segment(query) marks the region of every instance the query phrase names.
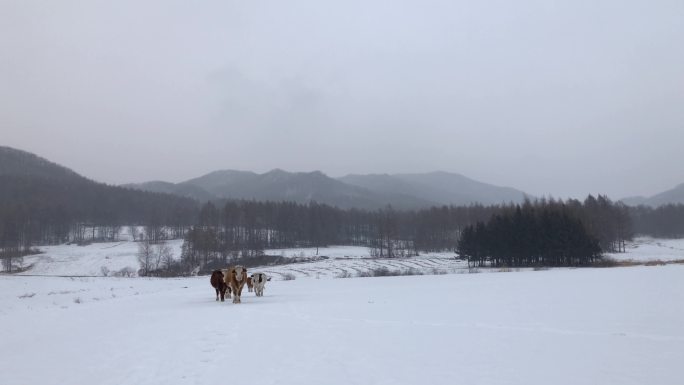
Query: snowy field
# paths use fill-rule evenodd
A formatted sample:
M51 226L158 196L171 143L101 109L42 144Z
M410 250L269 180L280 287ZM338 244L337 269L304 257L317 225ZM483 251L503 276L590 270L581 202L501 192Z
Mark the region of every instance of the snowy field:
M333 277L344 273L356 275L382 266L392 270L403 270L416 269L426 273L431 273L436 269L447 274L464 268L464 263L454 259L455 253L426 253L416 258L394 259L380 259L370 258L370 251L367 247L347 246L332 246L318 249L318 256L315 248L275 249L264 250L266 254L291 258L323 256L327 258L316 262L307 262L259 269L273 275L277 279L285 275L293 275L297 277ZM86 246L68 245L40 246L41 254L24 257L23 266L32 266L21 275L58 276L104 276L103 269L110 274L126 269L136 272L140 267L137 257L138 243L127 241L107 243L94 243ZM173 240L166 243L172 248L174 257L179 259L183 240Z
M626 253L610 253L606 255L617 260L630 260L639 262L643 262L659 260L663 261L684 260L684 239L662 239L647 237L637 237L631 242L627 242Z
M388 269L401 271L414 270L427 274L440 273L462 273L467 267L464 262L456 260L454 252L424 253L418 257L398 259L386 259L370 258L369 248L353 246L333 246L318 249L318 256L326 256L325 260L259 268L270 274L276 279L281 279L285 276L323 278L328 278L343 275L358 275L371 270L384 267ZM136 255L138 248L137 243L129 241L111 243L95 243L87 246L65 245L40 247L42 254L24 257L24 266L32 266L23 275L72 276L103 276L103 269L111 274L126 268L137 272L139 265ZM671 261L684 259L684 239L657 239L645 237L640 237L627 244L627 253L610 253L606 255L618 260L648 261L653 260ZM265 250L265 254L289 257L317 257L316 248L297 248L295 249L275 249ZM180 259L182 240L173 240L168 242L172 249L175 257Z
M138 250L138 243L130 241L120 241L122 242L94 243L86 246L70 245L42 246L38 247L43 253L24 257L24 266L33 266L22 274L32 275L65 276L69 275L80 276L103 276L103 267L109 272L117 272L127 267L136 272L140 267L137 256ZM176 258L180 257L183 240L173 240L166 243L171 247Z
M287 258L325 256L331 258L368 258L370 254L368 247L354 246L331 246L318 248L318 255L316 248L301 248L279 249L271 249L265 250L265 254L282 256Z
M563 269L502 273L336 279L301 279L269 282L263 298L244 292L242 305L216 302L207 277L176 279L120 278L77 278L0 276L0 381L3 385L124 384L203 384L245 381L263 384L511 384L529 385L568 384L682 384L681 368L684 356L684 265L595 269Z
M313 262L295 263L284 265L259 267L250 270L258 270L278 279L285 279L285 277L304 278L335 278L343 276L358 276L379 269L386 269L392 271L407 272L411 271L424 274L445 274L461 272L467 272L467 262L439 255L427 254L418 257L389 259L385 258L343 258L329 259Z

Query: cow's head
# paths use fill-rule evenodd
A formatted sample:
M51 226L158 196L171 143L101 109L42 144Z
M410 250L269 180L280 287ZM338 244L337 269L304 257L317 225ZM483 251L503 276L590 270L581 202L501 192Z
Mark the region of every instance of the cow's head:
M235 275L235 280L238 282L242 282L245 278L247 269L242 266L235 266L233 270L233 274Z

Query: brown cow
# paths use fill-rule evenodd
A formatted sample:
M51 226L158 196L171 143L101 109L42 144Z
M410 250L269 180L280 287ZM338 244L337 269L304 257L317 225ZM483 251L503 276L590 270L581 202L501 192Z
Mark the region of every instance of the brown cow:
M229 286L232 291L233 297L233 303L241 303L241 298L240 300L242 290L247 280L247 269L242 266L238 265L230 268L228 274L224 274L224 280Z
M246 284L248 288L248 292L252 292L253 291L253 287L252 276L248 276L246 282Z
M216 292L216 301L218 301L220 296L220 300L224 302L226 291L228 291L228 298L231 298L230 289L224 280L224 273L220 270L213 270L210 280L211 285L215 288Z

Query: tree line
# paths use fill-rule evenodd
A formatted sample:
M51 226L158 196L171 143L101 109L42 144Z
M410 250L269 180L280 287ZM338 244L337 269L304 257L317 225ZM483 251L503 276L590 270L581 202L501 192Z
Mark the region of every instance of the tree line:
M285 202L228 201L222 205L209 202L200 209L197 224L186 233L182 256L183 262L188 266L203 266L224 265L235 259L261 255L265 249L304 247L321 247L331 245L356 245L369 247L373 256L390 258L414 255L423 251L456 250L465 231L478 223L484 224L492 218L506 222L509 214L519 209L525 212L562 212L563 226L575 228L562 230L572 234L581 229L594 241L599 251L624 251L625 242L632 237L631 218L627 207L620 203L615 203L603 196L589 196L584 201L544 199L526 202L522 205L495 205L445 206L413 211L398 211L388 207L377 210L344 210L318 203L301 204ZM500 224L495 234L502 235L504 228L518 234L510 228ZM537 258L534 263L552 263L546 258ZM529 227L529 231L541 231L542 227ZM566 233L551 234L544 236L565 236Z
M630 213L632 219L635 234L647 235L660 238L680 238L684 237L684 204L667 204L655 208L647 206L642 206L631 208Z
M457 207L444 207L415 211L398 211L388 207L378 210L342 209L314 202L303 204L291 202L263 202L243 201L226 201L219 204L209 202L200 209L197 224L186 232L181 258L186 268L200 267L202 271L208 266L222 266L237 259L258 257L267 249L306 247L323 247L331 245L353 245L370 247L372 256L383 257L397 257L414 255L420 250L441 250L454 249L459 236L460 229L475 220L483 220L491 216L500 207L476 205Z
M517 267L540 266L584 266L592 264L601 257L602 250L597 237L591 235L579 216L574 213L571 205L556 203L531 204L527 202L521 206L510 207L495 215L488 222L480 222L465 228L459 241L457 248L459 255L468 261L469 266L494 266Z

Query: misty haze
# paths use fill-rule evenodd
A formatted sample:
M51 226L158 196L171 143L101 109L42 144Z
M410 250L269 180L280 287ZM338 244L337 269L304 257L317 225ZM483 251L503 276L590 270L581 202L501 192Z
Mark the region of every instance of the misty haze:
M331 1L43 1L0 0L0 325L0 382L10 385L253 382L295 384L679 384L684 347L684 150L684 2L680 1Z

